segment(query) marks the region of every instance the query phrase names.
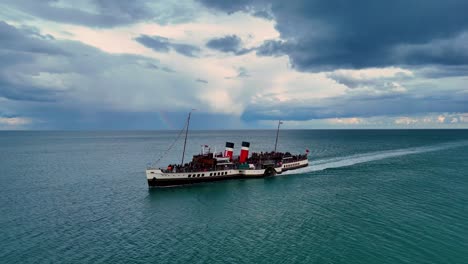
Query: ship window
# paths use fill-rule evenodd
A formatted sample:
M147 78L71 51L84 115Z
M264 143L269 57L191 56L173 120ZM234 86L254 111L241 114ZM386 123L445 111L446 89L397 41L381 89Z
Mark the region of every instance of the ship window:
M202 174L202 177L204 177L204 174Z
M197 177L200 177L200 174L197 174Z
M152 172L149 173L154 174L153 170Z
M220 172L218 172L218 176L220 176Z
M223 173L226 175L227 175L227 172Z

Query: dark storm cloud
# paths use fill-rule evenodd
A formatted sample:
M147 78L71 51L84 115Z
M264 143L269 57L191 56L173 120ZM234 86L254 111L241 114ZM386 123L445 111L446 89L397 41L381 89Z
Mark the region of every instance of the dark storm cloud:
M468 51L449 44L468 29L468 19L466 15L468 8L468 1L449 0L409 1L404 0L388 1L329 1L311 0L273 1L255 0L232 3L224 1L200 0L207 6L219 9L227 12L261 10L269 7L277 23L276 27L284 42L266 42L257 50L258 55L268 56L286 54L297 69L307 71L317 71L341 68L355 68L378 67L393 65L420 65L429 64L452 65L468 64ZM466 40L461 40L462 44L467 45Z
M187 44L173 43L167 38L159 36L140 35L139 37L135 38L136 41L145 46L157 52L163 52L167 53L172 49L178 53L190 57L196 57L198 52L201 50L197 47L192 45Z
M250 49L246 49L242 47L242 41L238 36L234 35L229 35L219 38L214 38L208 41L206 44L207 47L216 50L223 52L231 52L236 55L242 55L251 51Z

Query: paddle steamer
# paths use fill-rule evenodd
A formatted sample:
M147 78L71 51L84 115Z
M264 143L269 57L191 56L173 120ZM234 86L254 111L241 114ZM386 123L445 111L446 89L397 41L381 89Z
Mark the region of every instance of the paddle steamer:
M165 168L156 168L152 165L146 169L146 174L149 187L155 187L172 186L205 182L217 181L231 179L241 179L265 177L270 177L288 170L292 170L308 166L308 150L303 154L298 154L294 155L288 152L276 152L280 125L283 123L278 121L274 152L255 152L249 155L250 142L242 142L241 148L239 156L234 156L234 143L230 142L226 142L224 152L215 153L206 148L209 146L202 146L202 150L200 154L194 155L191 162L184 163L185 150L191 113L189 113L186 124L184 146L182 156L182 162L179 164L171 164Z

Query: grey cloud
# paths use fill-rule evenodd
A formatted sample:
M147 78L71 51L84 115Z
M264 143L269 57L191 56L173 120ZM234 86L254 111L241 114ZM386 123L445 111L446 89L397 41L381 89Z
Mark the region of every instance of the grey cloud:
M286 55L293 49L292 45L283 41L270 40L266 40L263 44L256 48L256 54L260 56L279 56Z
M274 15L270 12L272 11L266 10L257 10L259 11L255 11L252 15L254 16L263 18L268 20L272 20L274 19Z
M246 49L242 47L242 41L238 36L234 35L226 35L226 36L219 38L214 38L208 41L206 44L207 47L213 49L218 50L224 52L231 52L235 54L236 55L242 55L247 53L251 51L251 49Z
M44 59L55 56L61 57L70 55L60 47L56 46L54 40L42 35L35 28L26 28L18 29L0 20L0 39L2 39L2 45L0 48L0 97L2 97L13 100L38 101L54 101L60 92L51 90L44 87L37 87L25 81L21 73L22 72L16 69L22 65L34 64L40 58ZM31 72L32 76L37 72Z
M381 87L389 83L402 81L411 79L413 77L403 72L396 73L394 76L388 77L384 77L380 76L371 78L372 77L364 78L359 78L349 74L338 71L334 71L336 72L331 72L326 74L328 78L332 79L339 83L343 84L349 88L354 88L366 86L375 87Z
M39 88L22 84L13 84L10 82L3 80L4 76L0 76L0 96L10 100L23 101L49 102L57 101L57 97L60 91L56 91L44 89Z
M196 82L207 84L209 82L207 80L201 79L197 78L199 79L196 79Z
M244 11L248 10L249 6L255 1L251 0L244 0L232 1L212 0L201 0L202 3L209 7L217 9L222 10L228 13L233 13L239 11Z
M169 73L174 73L175 71L168 67L167 66L159 65L153 62L145 61L142 65L147 68L149 69L156 70L160 70Z
M241 66L238 70L238 74L237 77L239 78L250 77L250 75L247 70L246 68L242 67Z
M166 66L162 66L161 69L161 70L166 72L169 73L175 73L176 71Z
M167 38L158 36L141 35L134 39L141 44L158 52L163 52L167 53L172 49L181 54L190 57L196 57L198 52L201 50L197 47L192 45L187 44L175 43Z
M466 76L468 73L468 65L442 66L438 66L436 67L432 65L430 66L423 67L417 68L415 70L416 74L418 77L427 78L431 78L433 79L450 77L461 76Z
M1 41L0 51L8 50L10 52L14 51L21 52L41 53L48 54L66 54L63 50L53 45L51 41L44 41L47 40L53 40L45 36L40 34L35 30L28 28L23 30L24 34L20 31L6 23L0 20L0 37Z
M194 18L196 14L190 5L181 6L176 3L166 2L162 2L156 3L150 0L137 0L133 1L119 0L92 0L85 2L81 2L81 4L87 4L89 8L77 8L78 4L74 1L70 0L57 1L51 0L42 1L30 0L5 0L4 3L21 11L34 16L47 20L58 22L96 27L112 27L130 24L142 21L153 21L161 24L188 21Z
M228 35L220 38L215 38L208 41L206 45L207 47L221 51L226 52L234 52L238 51L241 47L242 40L237 36L235 35Z
M141 44L158 52L168 52L170 51L171 43L170 43L168 38L161 37L159 36L155 36L141 35L138 37L134 39Z
M290 101L283 103L267 103L252 105L248 106L242 116L242 120L296 120L301 121L314 119L335 118L360 117L386 116L399 115L409 115L425 113L456 112L468 112L468 95L459 94L453 95L446 95L442 94L427 96L423 96L410 94L398 95L371 96L367 95L340 97L330 98L305 102L299 101Z
M174 50L179 53L186 56L191 57L197 57L197 53L201 52L200 51L200 48L197 47L192 45L186 44L179 44L175 43L171 45Z
M132 15L129 14L125 16L121 14L103 13L96 14L92 12L77 9L69 7L58 7L54 5L56 1L29 1L8 1L8 4L14 6L22 11L41 18L58 22L84 25L89 26L110 27L118 25L127 24L132 22Z
M250 77L250 75L246 68L242 67L240 67L237 69L237 73L238 72L236 76L229 77L225 77L225 79L232 79L245 78Z

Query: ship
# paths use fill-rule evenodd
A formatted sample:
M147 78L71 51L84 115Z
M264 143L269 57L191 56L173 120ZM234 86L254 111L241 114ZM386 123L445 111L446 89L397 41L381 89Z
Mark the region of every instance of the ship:
M307 148L304 154L292 154L289 152L278 152L276 151L280 126L283 121L278 121L274 151L268 152L257 152L249 153L250 147L250 142L242 141L240 152L238 156L234 156L234 143L230 142L226 142L224 152L212 152L210 148L206 145L201 145L201 152L193 156L190 162L184 164L185 152L190 122L191 113L190 111L184 128L185 132L185 137L182 155L182 160L180 164L171 164L164 168L157 168L154 166L149 166L146 170L147 181L149 187L166 187L234 179L244 179L268 177L274 176L290 170L294 170L308 166L308 157L309 151Z

